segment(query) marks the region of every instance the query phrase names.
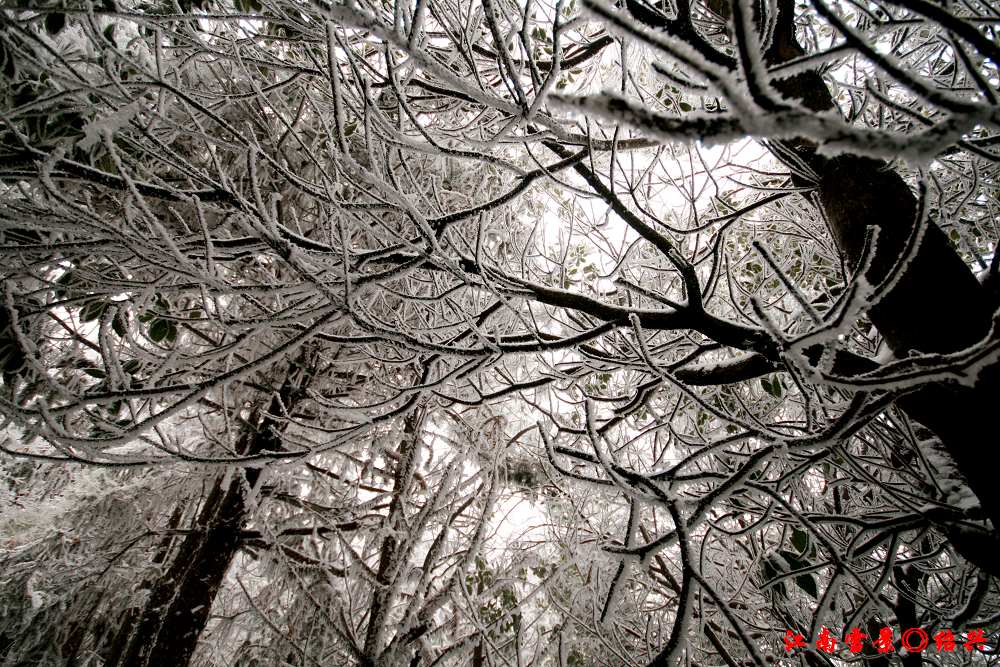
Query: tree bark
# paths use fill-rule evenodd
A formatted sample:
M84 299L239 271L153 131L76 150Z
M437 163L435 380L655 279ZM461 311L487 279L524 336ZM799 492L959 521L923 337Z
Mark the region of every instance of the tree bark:
M396 531L404 532L407 527L405 509L417 464L420 441L420 415L415 409L404 420L404 427L393 482L392 497L384 525L389 530L381 543L376 578L379 585L373 592L363 650L365 667L379 665L384 645L384 635L386 627L386 617L393 600L393 585L400 573L404 557Z
M237 473L228 483L218 478L196 522L197 531L187 535L167 572L155 584L137 626L131 634L127 647L115 664L123 666L188 665L195 650L198 638L208 619L212 604L231 561L239 546L239 531L246 516L243 483L251 484L250 475L245 480Z
M197 647L198 639L209 618L213 603L241 543L241 532L249 516L247 492L257 484L262 469L247 467L218 478L195 521L195 529L186 535L167 571L155 583L137 625L132 629L126 627L121 630L128 634L126 649L105 663L110 667L149 667L169 665L188 666ZM285 380L266 411L259 413L257 430L245 434L236 445L239 454L252 455L282 450L281 437L286 423L280 418L292 412L295 405L305 397L312 370L293 363L288 370Z
M994 301L931 219L920 243L898 282L868 312L869 317L892 351L901 357L912 351L923 353L950 353L960 351L990 336ZM816 174L816 195L832 234L852 273L858 269L869 227L878 229L875 251L865 279L877 286L890 272L904 250L917 223L918 201L901 176L884 161L845 155L829 159L816 154L815 144L801 139L780 143L804 161ZM908 416L936 433L968 482L995 529L1000 525L1000 487L993 478L1000 460L991 442L990 416L1000 392L1000 371L994 366L981 373L974 387L935 381L903 397L896 403ZM773 82L775 89L816 112L836 109L824 80L813 71ZM793 0L780 0L774 37L764 61L775 65L805 54L794 35Z
M909 352L950 353L962 350L990 335L993 312L1000 300L1000 279L984 288L931 219L913 258L905 268L902 277L867 314L892 351L902 357ZM830 159L816 154L816 144L804 138L774 142L784 152L794 154L813 174L792 174L796 185L814 187L813 199L825 214L830 231L852 272L857 271L870 226L879 230L874 256L865 278L877 286L897 262L917 223L918 201L901 176L884 161L846 155ZM996 364L980 373L973 388L941 382L927 384L897 400L897 405L911 418L936 433L977 497L985 517L991 520L995 533L1000 524L1000 486L994 482L993 473L1000 465L1000 456L991 444L990 416L1000 395L1000 368ZM770 82L775 91L811 110L822 112L837 110L824 78L817 71L805 71ZM795 34L794 0L778 0L774 28L763 61L771 67L806 55ZM633 17L646 25L684 39L690 29L686 0L681 0L675 19L656 12L637 11L635 2L626 3ZM736 59L722 55L700 38L689 44L716 65L735 69ZM708 0L711 8L722 16L730 16L728 0ZM760 359L747 360L747 366L764 367ZM745 375L752 368L734 369Z

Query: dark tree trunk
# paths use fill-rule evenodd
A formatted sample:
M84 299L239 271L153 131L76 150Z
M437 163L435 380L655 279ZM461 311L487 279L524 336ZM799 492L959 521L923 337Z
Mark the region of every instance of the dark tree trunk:
M198 517L195 530L187 535L167 572L155 583L144 611L132 633L127 647L116 664L123 666L187 665L196 647L198 637L208 619L212 604L232 559L239 546L239 533L246 516L243 484L253 482L236 473L228 483L218 480Z
M153 585L149 598L134 628L122 627L128 638L124 650L105 663L109 666L132 667L187 666L196 649L199 636L208 621L213 603L233 559L240 547L240 534L248 518L247 492L257 484L261 473L260 468L243 468L218 478L196 519L192 531L185 536L169 568ZM272 400L267 411L258 414L258 430L245 434L236 447L239 453L249 455L282 450L281 437L285 422L280 418L292 412L296 403L304 398L312 371L292 364L281 387Z
M901 357L912 351L924 353L950 353L960 351L984 339L990 332L993 301L949 243L943 232L930 220L921 243L899 282L867 314L892 351ZM880 161L844 156L823 161L818 194L833 234L851 269L856 270L865 242L865 231L868 225L879 229L876 251L866 277L873 284L881 283L901 256L916 222L917 201L900 176ZM912 418L938 435L978 498L987 518L1000 527L1000 489L994 479L998 462L989 417L1000 396L996 367L981 373L974 388L951 383L933 383L902 397L897 404Z
M931 218L915 254L900 279L867 314L890 348L899 356L912 351L924 353L952 353L967 348L990 334L994 301ZM851 271L857 271L870 226L879 230L875 253L865 277L872 285L879 285L900 258L917 223L918 201L901 176L883 161L847 155L830 158L819 156L810 141L796 140L780 142L805 162L816 173L816 197L826 216L830 230ZM1000 485L995 484L994 473L1000 463L989 418L1000 397L1000 372L995 366L980 373L974 388L938 381L904 396L897 402L907 415L937 434L956 463L995 528L1000 526ZM774 82L775 89L816 111L836 109L828 89L819 74L809 72ZM804 53L793 32L793 0L781 0L773 41L765 59L772 64L789 60Z
M384 635L386 627L386 616L392 603L392 585L399 575L400 566L405 565L401 542L396 536L396 531L405 532L407 520L405 509L418 461L420 416L414 409L404 420L404 428L393 481L392 497L384 525L390 530L381 545L376 576L380 587L374 590L371 604L363 649L363 663L366 667L380 664L381 653L384 647Z
M948 242L943 232L931 220L915 255L906 267L903 277L867 314L894 353L956 353L990 334L993 311L1000 301L1000 278L983 287ZM879 229L875 255L865 278L877 286L901 255L916 224L917 199L899 174L883 161L847 155L830 159L816 154L816 145L807 139L775 141L779 153L792 154L813 173L792 175L797 185L814 187L814 200L826 214L828 226L851 271L857 270L870 226ZM1000 486L993 481L993 472L1000 466L990 417L1000 397L1000 368L997 364L980 372L974 387L941 382L928 384L896 401L905 414L937 434L978 499L995 532L1000 525ZM827 86L819 72L807 71L770 82L776 91L814 111L828 112L837 109ZM778 0L776 19L764 60L767 65L781 64L806 55L795 34L794 0ZM686 15L670 20L665 15L636 12L632 2L627 5L634 18L652 28L666 30L683 39L689 27ZM703 39L690 42L705 57L717 65L734 69L736 61L715 51ZM706 0L715 12L729 17L729 0ZM980 553L976 564L988 562L987 554ZM994 540L986 548L1000 548L1000 541ZM751 368L743 368L741 375L756 372ZM819 356L811 349L806 356ZM965 552L970 546L955 546Z

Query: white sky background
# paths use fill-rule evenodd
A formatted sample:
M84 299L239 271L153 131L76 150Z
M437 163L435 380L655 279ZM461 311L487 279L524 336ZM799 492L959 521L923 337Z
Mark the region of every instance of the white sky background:
M700 217L716 215L710 205L716 195L740 189L730 178L740 172L739 165L751 164L760 169L769 169L775 162L766 149L750 138L734 144L708 147L694 145L691 152L698 151L708 170L696 157L687 162L680 160L673 162L668 172L656 176L669 182L657 184L645 201L646 209L673 227L682 228L689 226L693 213L690 200L693 196ZM550 183L538 189L544 206L540 229L541 241L551 250L550 257L568 241L590 245L600 244L601 252L588 251L587 260L600 262L602 273L606 275L614 266L613 256L618 255L640 236L611 211L607 203L597 197L583 197ZM631 152L629 158L635 163L634 172L644 171L654 162L655 154L652 149ZM714 230L710 228L704 233L684 238L681 247L702 245ZM579 177L567 170L559 176L586 191L588 187ZM533 222L532 215L522 212L521 221L529 228ZM610 280L604 279L600 284L602 292L612 289ZM571 237L569 215L565 208L570 208L575 219ZM620 193L621 198L628 204L627 193ZM660 167L665 163L670 164L669 160L660 159ZM686 193L671 183L685 187ZM597 230L597 235L587 232Z

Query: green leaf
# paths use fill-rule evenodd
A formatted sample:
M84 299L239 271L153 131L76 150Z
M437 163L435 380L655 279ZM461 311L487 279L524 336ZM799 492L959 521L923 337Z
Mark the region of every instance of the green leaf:
M762 562L762 572L765 580L770 580L782 574L772 563L770 559L766 558ZM784 598L787 598L787 590L783 582L779 581L770 587L776 594Z
M26 121L29 136L36 141L40 142L46 137L45 132L48 121L48 117L39 113L28 117Z
M796 577L795 580L796 584L805 592L814 598L818 598L818 588L814 577L810 574L804 574Z
M794 549L801 555L805 554L808 548L809 542L809 536L807 532L797 528L794 528L792 532L791 543Z
M66 298L68 294L68 288L79 282L74 272L72 271L68 271L63 274L55 281L56 287L54 288L54 292L57 298L62 299Z
M17 71L16 65L13 57L7 49L2 39L0 41L0 63L2 63L2 71L5 78L12 80L16 77Z
M783 394L783 386L777 377L769 379L765 377L760 379L760 385L767 393L779 399Z
M5 375L9 374L12 375L18 373L24 366L26 358L16 340L12 338L4 338L0 340L0 369L2 369Z
M798 587L814 598L818 598L818 589L815 578L811 573L796 576L794 580ZM785 550L777 552L785 558L792 570L796 570L808 568L813 565L791 551Z
M50 35L53 36L57 35L65 26L66 22L66 15L61 12L53 12L48 14L47 13L44 23L46 32Z
M83 133L83 128L86 124L86 121L80 113L73 112L59 114L51 117L48 124L49 135L53 137L58 137L78 135Z
M152 341L159 343L165 341L173 341L176 337L176 327L172 321L160 319L155 319L151 324L149 330L149 336Z
M80 312L80 319L85 322L99 319L104 313L109 305L105 302L101 301L90 301L84 305Z
M112 320L112 329L119 337L125 337L127 329L127 322L126 317L121 311L117 312Z

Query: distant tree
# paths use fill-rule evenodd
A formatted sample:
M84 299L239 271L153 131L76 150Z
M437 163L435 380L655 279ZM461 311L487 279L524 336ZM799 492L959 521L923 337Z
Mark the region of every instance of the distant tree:
M167 470L204 480L207 494L181 494L148 518L157 537L126 556L142 595L120 596L84 634L38 631L93 650L92 664L187 662L412 664L766 664L785 657L783 633L922 627L931 632L988 627L1000 612L995 558L1000 507L992 411L1000 393L997 180L1000 140L1000 16L986 3L677 0L658 4L593 0L380 3L277 0L152 2L53 2L0 9L0 184L4 292L0 324L7 467L32 460L31 474L10 473L12 493L32 495L54 465ZM545 538L522 544L496 531L500 498L526 498ZM69 595L72 613L37 616L75 629L108 580L93 576ZM54 582L67 574L63 555L11 540L4 558L14 564L41 553ZM0 631L15 665L43 645L17 638L24 619L6 616ZM922 664L919 653L870 654L873 663ZM115 526L85 547L108 562ZM834 659L811 643L800 659L819 667ZM960 654L985 665L997 642L992 634L984 651ZM24 567L9 590L27 590Z

